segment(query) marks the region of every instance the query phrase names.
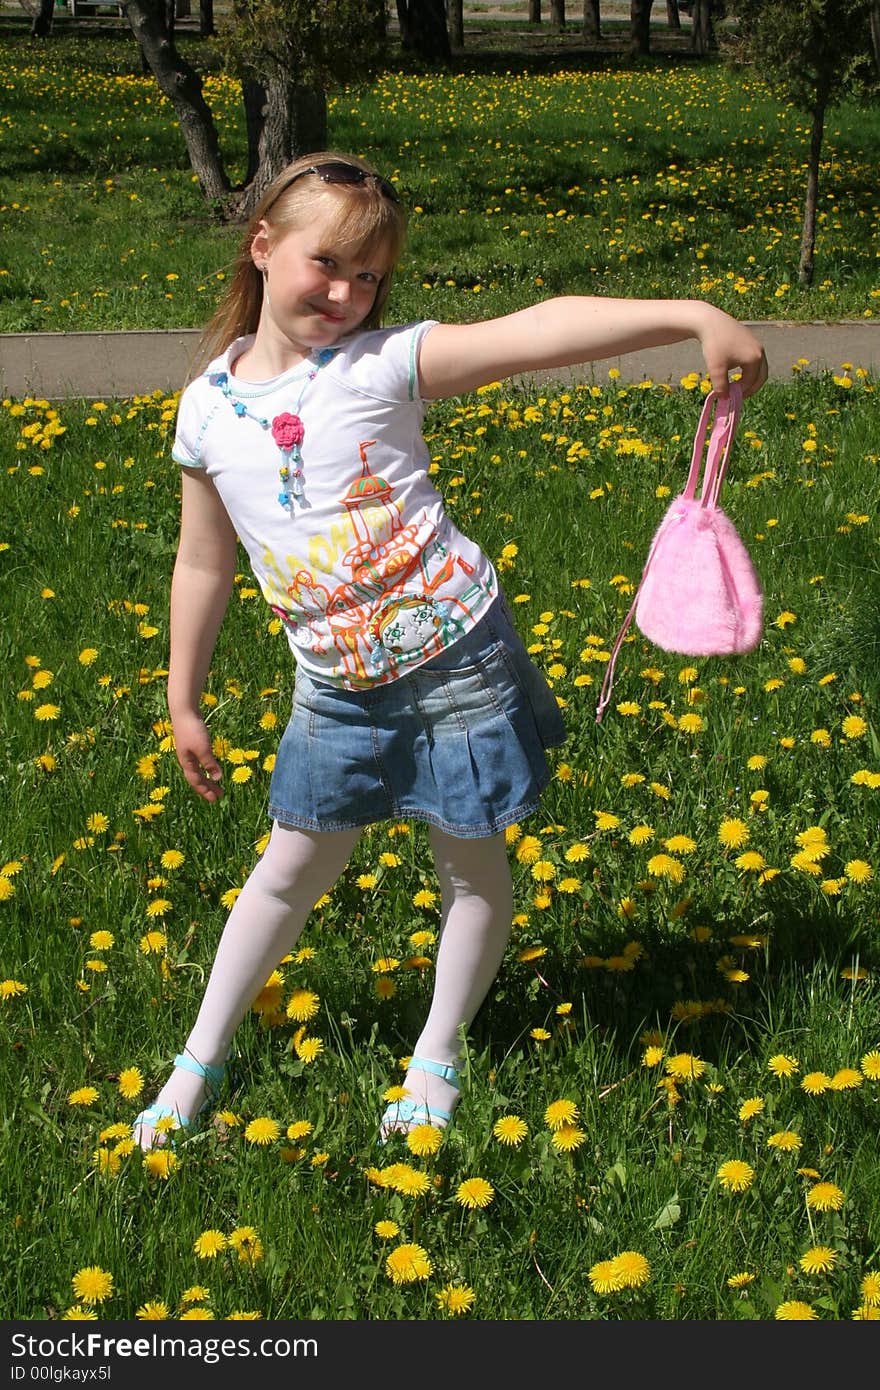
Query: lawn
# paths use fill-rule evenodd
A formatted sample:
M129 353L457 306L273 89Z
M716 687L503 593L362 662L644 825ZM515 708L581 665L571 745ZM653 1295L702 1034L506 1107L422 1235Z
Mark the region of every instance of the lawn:
M661 652L631 628L603 722L594 720L599 687L660 515L684 480L705 381L488 389L428 411L432 470L455 518L496 563L523 637L562 705L568 727L540 813L507 834L516 892L512 945L468 1039L462 1104L438 1148L377 1141L378 1118L426 1012L437 940L438 892L423 827L409 821L374 826L245 1020L215 1124L144 1161L129 1128L187 1035L226 913L265 843L268 776L290 703L291 654L243 563L203 698L229 792L215 808L195 800L176 768L165 701L168 585L176 543L179 478L168 453L177 397L1 403L0 652L8 678L0 688L0 1011L7 1043L0 1053L2 1307L8 1320L865 1320L880 1317L880 1029L878 1023L880 817L877 380L858 363L770 386L746 404L724 499L764 585L764 638L746 658L694 660ZM809 300L790 286L796 230L798 119L744 79L714 68L600 73L393 78L335 100L339 143L369 149L414 205L413 237L396 292L395 315L481 313L561 288L704 294L743 313L876 309L876 195L867 165L868 127L843 111L830 131L820 283ZM201 208L161 105L127 60L82 42L61 64L49 49L4 71L16 153L3 174L5 329L189 325L211 306L230 244ZM233 122L230 90L218 81L212 98Z

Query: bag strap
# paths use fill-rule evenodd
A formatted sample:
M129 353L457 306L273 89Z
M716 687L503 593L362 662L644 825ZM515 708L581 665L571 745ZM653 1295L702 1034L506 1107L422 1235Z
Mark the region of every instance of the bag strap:
M715 508L727 467L742 403L742 392L738 382L731 382L728 397L721 397L714 391L710 391L705 400L696 432L687 482L681 496L687 500L695 500L697 483L701 473L704 447L710 419L714 415L706 460L706 468L700 495L700 505ZM635 612L640 594L653 559L659 538L659 527L653 540L635 595L616 637L605 673L596 710L595 721L600 723L610 700L616 661Z

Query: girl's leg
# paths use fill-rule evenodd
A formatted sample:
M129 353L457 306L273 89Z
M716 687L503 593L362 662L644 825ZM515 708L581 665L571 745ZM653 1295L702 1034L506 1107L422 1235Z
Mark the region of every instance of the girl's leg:
M441 888L441 931L436 963L435 985L429 1014L412 1055L441 1064L455 1064L461 1055L460 1027L469 1028L499 970L510 935L512 920L512 883L504 833L480 839L455 838L431 826L429 836ZM451 1112L459 1095L456 1087L432 1073L412 1068L404 1080L409 1100L419 1105ZM392 1121L385 1124L386 1133L399 1126Z
M235 1030L274 969L294 945L316 901L332 886L342 871L358 839L360 831L317 833L285 827L275 822L266 849L249 876L227 919L197 1018L183 1053L201 1065L220 1065L225 1061ZM192 1120L206 1099L203 1077L176 1067L156 1099L156 1104L173 1108L183 1119ZM143 1149L153 1142L154 1127L146 1123L135 1127L135 1138Z

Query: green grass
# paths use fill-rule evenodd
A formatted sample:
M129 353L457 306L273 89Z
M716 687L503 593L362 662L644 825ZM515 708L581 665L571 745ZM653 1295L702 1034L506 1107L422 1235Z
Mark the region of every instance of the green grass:
M456 518L498 564L521 631L564 706L569 733L540 813L509 836L516 914L511 950L469 1037L464 1100L435 1158L375 1144L382 1095L417 1036L428 1002L437 922L436 883L422 826L376 825L239 1033L225 1124L182 1143L168 1178L149 1174L123 1136L189 1031L230 899L255 861L265 832L269 766L288 709L292 660L242 567L205 696L230 792L212 809L188 792L169 747L165 695L168 585L177 536L178 478L168 452L177 399L4 402L0 415L0 596L2 603L0 717L0 1003L7 1044L0 1052L2 1306L8 1319L64 1318L77 1271L97 1265L114 1278L97 1316L125 1321L154 1299L178 1317L200 1287L215 1317L389 1320L447 1317L437 1295L451 1284L473 1290L475 1319L773 1320L781 1303L847 1321L880 1291L878 1168L879 682L876 380L857 370L769 386L747 405L724 502L754 556L766 592L766 632L757 652L740 660L690 662L656 651L633 629L621 655L612 705L599 727L593 716L604 667L668 495L683 484L699 401L656 385L494 390L430 410L428 426L438 481ZM561 290L704 296L744 317L871 317L877 308L876 112L838 111L829 122L816 288L794 289L806 139L803 120L752 81L717 64L544 71L522 62L505 73L394 74L333 100L333 143L366 152L398 181L413 211L411 243L394 290L392 317L479 317ZM217 298L236 234L207 216L164 102L139 71L131 42L80 37L37 46L7 35L3 41L0 330L174 328L203 322ZM217 78L207 88L237 175L244 145L235 90ZM640 1287L604 1294L594 1266L626 1250L645 1257L650 1275ZM311 1063L298 1056L285 1003L302 986L321 1000L307 1031L324 1046ZM394 1285L384 1259L402 1241L422 1246L432 1266L427 1279ZM195 1254L199 1234L254 1230L254 1260ZM545 1110L565 1098L579 1111L570 1153L554 1143ZM418 1198L380 1180L399 1158L430 1183ZM489 1206L469 1212L455 1198L469 1176L492 1184ZM734 1159L755 1170L746 1191L726 1191L717 1170ZM529 1132L517 1148L492 1136L500 1116L520 1115ZM244 1136L257 1117L277 1122L280 1137L261 1147ZM815 1246L833 1251L829 1274L808 1273L799 1262ZM839 1211L809 1205L818 1182L841 1194ZM778 1054L797 1059L794 1076L780 1080L767 1065ZM726 847L718 828L743 821L747 843ZM141 1097L120 1094L133 1068L144 1078Z
M392 297L392 317L403 320L429 313L458 320L486 316L562 291L706 297L741 318L872 318L878 311L876 160L879 111L849 106L830 113L823 156L815 285L808 291L796 286L808 135L808 121L742 69L659 60L635 68L581 57L563 71L511 58L504 71L414 72L395 67L367 88L339 92L331 100L330 133L335 147L363 152L398 182L412 212L410 241ZM133 39L65 34L39 45L9 30L1 41L0 127L5 145L0 190L0 331L177 328L201 324L217 301L239 233L213 221L196 187L170 107L140 67ZM214 73L205 84L233 179L243 176L243 116L235 84ZM184 34L182 51L202 62L200 41Z
M540 813L510 836L516 919L510 951L470 1035L463 1103L435 1158L375 1144L382 1095L418 1032L431 989L431 966L394 969L390 999L376 996L377 961L434 955L437 909L412 900L437 888L422 827L376 825L310 924L295 956L239 1032L226 1133L209 1130L182 1144L169 1178L150 1176L120 1137L189 1031L232 891L242 884L266 831L267 760L286 718L292 659L242 570L206 690L212 729L228 763L226 800L211 809L188 792L168 746L164 696L168 584L176 537L178 476L167 454L175 400L5 402L0 423L6 466L0 482L0 657L8 676L0 694L0 914L3 940L2 1175L8 1218L0 1229L4 1313L9 1319L64 1317L78 1269L99 1265L115 1282L97 1316L130 1320L147 1300L162 1300L176 1317L199 1285L216 1317L389 1320L447 1317L436 1296L451 1283L473 1289L475 1319L772 1320L780 1304L806 1304L818 1318L849 1320L880 1280L878 948L878 606L876 381L856 372L769 386L747 405L724 498L765 584L766 632L757 652L741 660L692 662L656 651L634 629L620 659L612 706L599 727L593 717L603 667L666 500L656 490L682 485L699 403L689 391L614 385L527 394L499 388L430 411L430 444L453 515L500 565L519 627L564 705L569 733ZM651 1274L639 1289L597 1293L587 1272L624 1250L644 1256ZM307 1032L324 1046L311 1064L297 1057L284 1005L298 986L321 999ZM193 1252L200 1233L254 1228L262 1254L250 1264L229 1247L211 1260ZM420 1244L432 1264L429 1278L395 1286L383 1261L399 1242ZM426 1196L408 1196L380 1182L380 1169L403 1158L431 1180ZM572 1152L557 1150L544 1111L560 1098L578 1106ZM484 1210L464 1210L455 1193L469 1176L488 1180L495 1194ZM716 1174L730 1159L748 1162L755 1176L746 1192L726 1191ZM529 1126L519 1148L500 1144L492 1125L512 1113ZM261 1148L244 1137L255 1117L277 1121L281 1137ZM805 1273L800 1257L819 1245L835 1254L830 1274ZM718 827L735 819L747 826L748 845L725 849ZM811 1208L817 1181L840 1190L840 1210ZM132 1067L144 1077L143 1097L123 1099L118 1077ZM663 851L683 866L680 883L647 867ZM793 858L818 826L828 838L812 861ZM767 1065L779 1053L797 1059L795 1076L778 1080ZM736 864L744 849L763 855L765 873ZM767 1144L779 1132L800 1136L792 1151ZM689 734L680 719L698 711L705 727ZM313 1127L304 1137L284 1138L296 1120ZM400 1233L382 1240L376 1222L395 1222Z

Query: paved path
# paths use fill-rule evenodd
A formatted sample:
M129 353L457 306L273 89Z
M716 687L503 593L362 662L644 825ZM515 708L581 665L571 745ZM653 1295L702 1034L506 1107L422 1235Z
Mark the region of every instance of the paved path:
M159 391L169 393L183 385L198 341L198 330L140 332L0 334L0 394L17 399L30 395L49 400L70 397L123 398ZM791 380L793 366L801 359L804 371L838 370L846 363L880 374L880 322L856 321L838 323L781 321L749 324L765 344L772 380ZM703 372L702 356L694 341L630 354L612 361L536 374L530 382L607 382L609 368L617 367L624 382L653 381L676 383L691 371Z

